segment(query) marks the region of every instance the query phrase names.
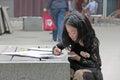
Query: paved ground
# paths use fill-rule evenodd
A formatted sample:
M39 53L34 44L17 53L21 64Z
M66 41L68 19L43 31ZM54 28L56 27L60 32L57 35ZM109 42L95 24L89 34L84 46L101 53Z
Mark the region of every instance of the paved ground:
M42 45L40 44L45 45L49 45L50 44L51 46L51 42L53 45L54 41L53 43L52 38L51 31L24 31L20 28L18 27L14 28L16 27L13 27L13 33L9 34L4 34L0 36L0 44L3 45Z
M98 37L100 41L100 53L102 60L102 70L104 78L104 80L120 80L119 74L120 74L119 70L120 64L120 45L119 47L120 43L120 26L118 25L107 24L105 25L100 25L102 26L98 25L94 25L94 28ZM34 32L30 31L23 31L21 27L13 27L13 31L15 31L11 34L4 34L0 36L0 44L1 46L6 45L16 45L23 46L28 45L26 46L33 45L48 47L51 47L57 43L57 42L52 41L52 35L50 33L52 32L45 31L47 32L43 31L38 31Z
M100 27L95 27L96 32L100 41L100 52L102 60L102 69L104 76L104 80L119 80L120 78L119 76L120 72L119 73L120 61L119 63L120 59L120 41L119 43L120 39L120 34L119 36L120 32L120 26L113 25L109 25L106 27L107 26L102 27L104 26Z

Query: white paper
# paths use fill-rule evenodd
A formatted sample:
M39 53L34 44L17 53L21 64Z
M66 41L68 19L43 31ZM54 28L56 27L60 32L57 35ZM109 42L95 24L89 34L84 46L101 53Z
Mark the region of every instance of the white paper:
M30 50L33 51L31 50L36 51L45 51L52 52L52 48L28 48L28 50Z
M52 52L38 51L23 51L19 52L3 52L0 54L4 55L17 56L27 57L40 58L57 58L55 59L59 58L57 59L62 58L75 57L77 55L70 55L66 54L56 55L52 54Z

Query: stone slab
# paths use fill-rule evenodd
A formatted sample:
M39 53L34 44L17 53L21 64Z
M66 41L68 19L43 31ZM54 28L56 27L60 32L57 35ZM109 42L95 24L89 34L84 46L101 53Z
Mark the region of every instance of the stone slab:
M33 62L29 61L9 61L5 62L1 61L0 64L0 80L70 80L70 68L69 68L70 66L68 61L31 61Z
M24 17L23 20L23 30L28 31L42 31L42 18L40 17Z

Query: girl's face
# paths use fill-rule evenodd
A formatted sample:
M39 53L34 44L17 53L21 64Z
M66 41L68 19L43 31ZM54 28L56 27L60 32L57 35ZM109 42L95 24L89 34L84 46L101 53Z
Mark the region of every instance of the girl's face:
M76 41L78 34L77 29L70 25L66 24L66 29L70 38L73 40L71 41Z

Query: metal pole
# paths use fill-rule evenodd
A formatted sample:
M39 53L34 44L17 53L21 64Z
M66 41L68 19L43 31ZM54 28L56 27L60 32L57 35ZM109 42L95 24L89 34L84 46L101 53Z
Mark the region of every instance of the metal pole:
M107 0L103 0L103 16L106 17L107 15Z

